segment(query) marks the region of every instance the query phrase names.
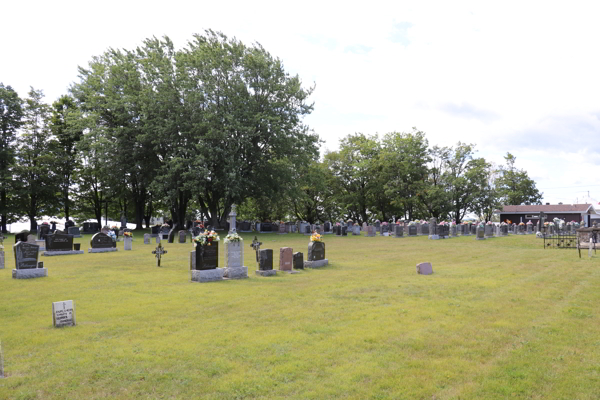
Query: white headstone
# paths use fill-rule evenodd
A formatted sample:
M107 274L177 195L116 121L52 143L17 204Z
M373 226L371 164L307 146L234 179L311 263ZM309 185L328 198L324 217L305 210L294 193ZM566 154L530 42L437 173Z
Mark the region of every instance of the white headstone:
M73 300L66 300L68 301L53 302L52 306L53 310L53 323L55 327L70 326L76 325L75 310L75 306Z

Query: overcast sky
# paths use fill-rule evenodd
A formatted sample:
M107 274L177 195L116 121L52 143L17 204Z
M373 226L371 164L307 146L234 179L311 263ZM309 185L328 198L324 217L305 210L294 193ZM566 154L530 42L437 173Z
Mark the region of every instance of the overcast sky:
M168 35L179 49L195 34L211 28L249 44L259 42L273 55L280 58L289 74L298 74L306 86L317 85L312 98L316 108L306 121L325 142L323 149L337 150L339 139L351 133L382 134L393 131L409 131L414 127L426 132L430 144L452 145L459 141L476 144L477 155L501 165L507 151L516 156L518 168L526 169L544 195L544 202L581 203L588 191L592 198L600 198L600 95L599 2L592 2L369 2L363 3L315 1L291 2L244 2L110 1L96 2L12 1L2 5L0 81L15 88L24 98L30 86L43 90L49 103L66 93L70 84L77 80L77 66L86 66L92 56L102 54L108 47L134 49L147 37Z

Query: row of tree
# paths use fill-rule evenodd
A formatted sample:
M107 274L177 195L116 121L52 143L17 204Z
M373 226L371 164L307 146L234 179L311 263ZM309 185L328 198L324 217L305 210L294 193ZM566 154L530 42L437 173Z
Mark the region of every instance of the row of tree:
M515 165L516 158L508 152L505 157L506 165L496 166L482 158L475 157L475 145L458 142L454 147L430 147L424 133L414 128L412 132L404 133L392 132L379 139L376 135L352 134L341 140L339 150L326 153L323 160L298 169L284 197L253 199L242 205L242 214L259 219L283 219L288 216L312 222L348 218L359 222L398 219L426 219L432 217L460 222L468 212L484 220L491 220L493 212L504 204L540 204L543 195L537 190L535 183L524 170L517 169Z
M310 222L351 218L360 221L397 217L416 218L436 217L461 219L468 211L487 216L501 202L515 204L540 202L541 196L525 172L515 169L513 156L507 155L507 166L495 169L482 158L474 158L474 146L460 143L452 148L430 147L423 132L391 133L380 138L357 133L342 139L339 150L318 158L319 138L302 121L314 108L307 100L313 89L303 87L300 77L287 74L280 59L274 58L258 44L249 46L210 30L203 35L195 35L186 48L177 51L169 38L149 39L134 50L110 50L92 59L87 68L79 68L79 78L67 94L49 106L44 102L42 92L32 88L24 101L11 87L0 84L0 207L2 229L15 220L28 217L34 229L36 218L45 215L100 220L104 209L117 218L122 212L140 228L154 215L167 213L181 227L188 219L205 218L213 225L222 225L235 202L240 219L302 219Z

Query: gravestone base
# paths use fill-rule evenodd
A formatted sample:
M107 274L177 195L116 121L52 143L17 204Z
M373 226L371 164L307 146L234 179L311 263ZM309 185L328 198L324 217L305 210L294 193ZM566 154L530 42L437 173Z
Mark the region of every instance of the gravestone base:
M36 268L32 269L12 269L12 279L27 279L44 277L48 277L48 272L46 268Z
M328 265L328 259L322 259L324 260L309 261L305 261L304 263L304 267L307 268L320 268Z
M223 276L226 278L231 279L241 279L248 278L248 269L245 265L240 267L230 267L224 268L224 272Z
M45 251L45 240L36 240L35 243L36 244L39 246L39 251Z
M277 270L271 269L273 270L257 270L255 271L256 275L259 275L265 277L271 276L275 276L277 274Z
M219 281L223 280L224 268L215 268L217 269L203 270L191 270L191 281L196 282L206 282Z
M389 233L390 232L384 232L380 235L383 236L390 236Z
M68 251L64 250L66 251L46 251L42 253L42 256L50 256L61 255L80 254L84 254L84 251L82 250L74 250Z
M110 252L114 252L119 250L115 247L116 248L88 248L88 253L97 253Z
M429 235L429 239L432 240L439 240L440 238L440 236L438 235Z
M483 237L479 238L481 237L476 237L476 240L485 240L486 238L487 237Z

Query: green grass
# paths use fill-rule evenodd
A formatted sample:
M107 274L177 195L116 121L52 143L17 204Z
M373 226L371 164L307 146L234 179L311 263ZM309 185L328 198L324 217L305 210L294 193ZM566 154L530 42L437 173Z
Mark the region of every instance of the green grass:
M254 252L249 246L253 235L244 234L245 262L251 279L208 283L191 283L188 262L191 244L167 244L162 268L156 268L152 245L143 245L142 232L136 231L133 251L124 252L121 241L118 253L42 257L50 277L32 280L12 280L12 237L6 240L6 268L0 271L0 337L4 354L6 379L0 379L0 398L5 399L186 399L505 399L600 399L600 257L578 259L576 250L544 250L541 241L530 235L476 241L473 236L431 242L425 237L409 238L325 237L329 267L266 278L255 276ZM274 268L278 265L279 247L290 246L306 255L308 237L296 234L280 235L259 235L264 247L274 249ZM76 303L78 326L58 329L52 327L51 302L71 299ZM435 274L430 276L416 275L416 263L431 260ZM78 240L87 251L90 236ZM221 267L224 261L223 249L219 249Z

